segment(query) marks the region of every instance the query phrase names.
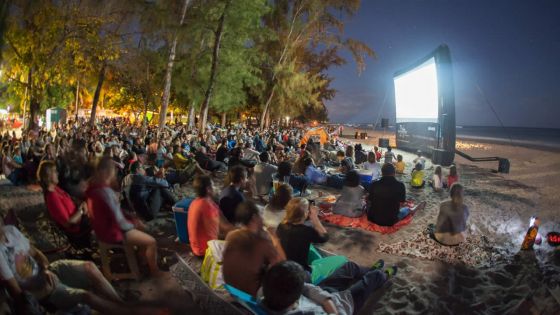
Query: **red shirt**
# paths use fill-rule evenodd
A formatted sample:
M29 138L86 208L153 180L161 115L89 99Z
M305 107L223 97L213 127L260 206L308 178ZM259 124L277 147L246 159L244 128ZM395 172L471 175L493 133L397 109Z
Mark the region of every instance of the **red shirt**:
M190 245L193 253L198 256L204 256L207 246L207 242L210 240L214 240L218 238L219 224L219 208L216 203L209 198L205 198L197 197L190 205L188 211L188 219L187 221Z
M452 184L458 181L458 176L452 176L448 175L447 179L448 187L451 187Z
M66 231L70 233L80 233L79 225L72 225L65 227L67 224L70 217L76 213L77 209L70 196L63 190L60 187L56 186L54 191L48 191L45 195L45 202L50 215L52 219Z

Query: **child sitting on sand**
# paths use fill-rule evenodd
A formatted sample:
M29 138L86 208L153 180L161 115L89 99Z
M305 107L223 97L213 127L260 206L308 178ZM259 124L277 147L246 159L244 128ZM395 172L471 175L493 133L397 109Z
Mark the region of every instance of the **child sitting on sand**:
M399 174L404 174L405 164L403 160L403 156L399 154L397 156L397 162L395 163L396 173Z
M465 233L467 220L469 215L469 209L464 203L464 189L462 185L457 182L450 187L450 200L443 201L440 205L440 210L435 227L434 234L435 239L441 244L450 246L457 245L465 241L466 237Z
M437 166L435 169L434 174L432 178L431 185L432 186L434 190L438 192L443 190L444 186L442 175L442 170L441 166Z
M417 156L413 161L414 165L417 165L415 164L420 163L423 169L425 168L425 164L426 160L423 156L422 158L422 153L419 149L417 152Z
M391 146L389 146L388 145L387 150L384 155L384 163L393 163L397 158L392 150Z
M376 180L380 178L381 178L381 168L380 164L376 162L376 156L374 152L369 152L367 157L367 161L362 164L364 169L373 171L372 172L372 181Z
M353 218L363 216L364 206L364 200L365 190L360 184L360 177L356 171L353 170L347 173L342 190L341 195L336 202L333 208L333 212L344 216Z
M449 174L447 177L447 187L451 187L456 181L457 183L459 179L456 166L455 165L451 165L449 170Z
M424 178L424 172L422 168L422 164L421 163L417 163L411 175L411 181L410 183L413 188L423 188L425 183Z

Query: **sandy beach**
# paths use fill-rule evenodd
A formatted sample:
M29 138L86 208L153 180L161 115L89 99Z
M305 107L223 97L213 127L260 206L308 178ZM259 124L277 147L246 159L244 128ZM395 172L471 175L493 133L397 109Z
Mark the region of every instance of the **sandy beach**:
M543 235L552 230L560 230L557 205L560 200L559 187L560 153L506 145L461 141L456 146L472 156L495 155L509 158L511 162L510 174L498 174L491 171L497 168L496 163L476 164L457 157L456 161L461 181L466 187L465 198L470 210L469 227L469 242L464 246L442 249L423 234L426 226L435 222L439 203L448 197L446 192L437 193L429 188L412 191L407 184L407 195L417 201L427 201L427 208L415 215L411 223L394 233L385 235L361 230L328 225L330 240L323 248L339 255L343 255L360 264L367 266L379 259L384 259L387 264L396 264L400 270L388 287L377 293L360 314L560 314L560 250L555 250L544 242L533 251L520 251L521 243L532 215L538 215L543 221L539 232ZM0 212L4 215L9 209L14 209L21 225L40 248L49 246L45 230L46 223L42 194L36 189L0 185ZM182 290L177 279L168 276L164 282L151 280L115 282L116 288L127 301L157 301L173 299L179 308L190 304L191 297ZM149 232L157 238L162 267L166 270L176 263L175 252L193 262L188 245L177 243L172 214L149 222ZM399 178L408 184L414 155L396 150L407 161L406 174ZM372 135L366 140L360 140L366 148L378 142L376 136ZM313 186L313 194L323 191L327 194L337 192ZM182 195L192 195L190 184L181 189ZM426 176L431 176L434 167L428 162ZM99 258L94 255L94 260L99 264ZM349 138L344 141L355 141Z

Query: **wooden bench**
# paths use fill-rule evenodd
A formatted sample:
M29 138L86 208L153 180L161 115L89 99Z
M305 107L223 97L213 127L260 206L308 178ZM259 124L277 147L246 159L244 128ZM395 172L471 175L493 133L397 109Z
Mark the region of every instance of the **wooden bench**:
M133 246L122 244L111 244L98 241L99 247L99 251L101 259L102 267L102 272L106 278L110 281L116 280L129 279L139 280L141 278L141 274L139 268L135 249ZM119 255L116 253L111 253L111 251L116 249L122 251L126 260L128 266L129 272L127 273L115 273L111 271L111 267L110 265L112 256Z

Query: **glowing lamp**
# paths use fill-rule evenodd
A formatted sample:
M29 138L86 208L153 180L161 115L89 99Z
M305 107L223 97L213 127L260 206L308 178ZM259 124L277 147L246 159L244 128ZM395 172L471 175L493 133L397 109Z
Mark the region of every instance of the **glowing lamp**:
M555 247L560 246L560 232L549 232L546 237L547 239L548 244L553 247Z

